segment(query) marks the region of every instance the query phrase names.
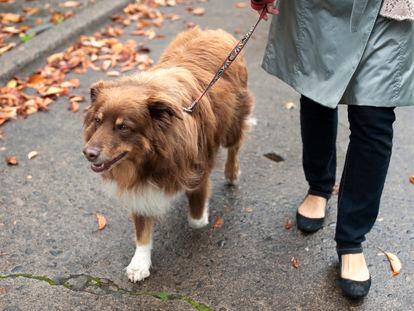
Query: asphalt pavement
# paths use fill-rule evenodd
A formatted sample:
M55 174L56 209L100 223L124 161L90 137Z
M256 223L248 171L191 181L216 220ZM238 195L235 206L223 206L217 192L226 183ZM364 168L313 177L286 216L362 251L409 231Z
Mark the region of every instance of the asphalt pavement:
M67 98L62 98L45 113L38 113L26 119L9 122L2 127L5 138L0 144L0 310L238 310L414 310L414 187L407 179L414 174L414 108L397 109L394 150L378 221L367 238L365 252L373 282L370 294L364 301L353 303L344 298L338 288L338 263L333 239L336 219L336 197L332 200L324 229L313 235L303 235L295 228L285 229L286 222L294 219L295 213L307 190L302 169L298 103L299 95L284 83L266 74L260 67L265 45L269 23L262 23L245 51L250 77L250 87L255 97L254 116L257 122L243 148L241 159L242 176L238 187L230 188L226 186L223 173L224 152L220 155L213 177L210 224L218 217L224 218L224 225L219 229L207 228L196 232L188 227L186 220L187 203L184 197L180 198L166 218L155 226L153 265L150 278L141 283L133 284L128 281L124 271L134 252L134 231L126 209L102 193L99 176L92 172L82 154L82 112L74 113L67 110ZM144 42L151 50L151 56L156 60L168 42L191 21L207 28L222 28L239 36L255 22L256 16L248 8L236 9L234 0L205 2L193 1L194 5L207 8L204 16L192 16L183 4L162 9L180 14L181 20L166 23L158 32L166 37ZM342 167L349 134L345 108L341 108L338 147L339 172ZM77 94L88 96L90 83L107 78L102 72L91 71L82 75L72 74L82 82ZM397 254L403 265L402 274L393 277L385 257L379 255L378 247ZM101 231L97 230L96 212L106 215L107 227ZM8 166L2 158L15 154L19 160L19 166ZM274 153L284 158L279 163L264 157L268 153ZM33 149L40 154L30 162L25 155ZM127 31L120 37L122 41L132 38L142 41L142 37L130 37ZM299 266L295 269L291 263L292 256L298 259ZM43 57L30 67L41 66L45 61ZM297 107L289 110L284 105L292 101ZM31 74L23 70L19 75Z

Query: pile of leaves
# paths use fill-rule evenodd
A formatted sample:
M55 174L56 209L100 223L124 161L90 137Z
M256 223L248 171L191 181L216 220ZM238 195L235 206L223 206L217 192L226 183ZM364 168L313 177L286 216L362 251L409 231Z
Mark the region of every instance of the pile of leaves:
M39 33L44 31L56 24L58 24L71 17L75 14L71 8L80 7L81 3L77 1L67 1L60 4L60 8L64 11L53 9L47 3L44 8L36 7L23 7L20 13L0 13L0 56L14 48L19 40L20 39L14 40L14 37L19 37L22 42L26 42ZM39 13L47 9L47 15L50 16L46 19L39 17ZM0 3L12 3L15 1L0 0Z
M176 4L176 0L150 0L143 3L131 3L124 10L124 15L113 16L113 23L109 26L91 36L81 36L77 42L63 52L54 54L49 57L45 66L25 79L15 78L9 81L5 86L0 88L0 126L7 121L19 117L26 117L38 111L48 111L48 106L61 97L66 95L69 99L69 109L75 112L79 110L79 103L85 99L73 93L73 90L79 87L80 83L78 79L66 79L69 73L82 74L89 70L101 71L110 76L118 76L123 72L134 70L145 70L151 67L153 61L148 54L150 50L133 40L122 42L117 38L124 33L124 28L132 23L137 23L132 35L146 36L149 40L157 37L155 30L146 28L153 27L160 27L165 19L176 20L180 18L174 14L163 14L158 10L159 6Z

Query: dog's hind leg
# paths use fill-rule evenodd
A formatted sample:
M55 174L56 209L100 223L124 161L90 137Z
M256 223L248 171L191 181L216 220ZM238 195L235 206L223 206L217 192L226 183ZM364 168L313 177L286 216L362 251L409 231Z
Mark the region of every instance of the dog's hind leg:
M241 146L241 142L238 143L228 148L227 160L225 166L225 177L228 184L233 185L237 183L240 173L240 168L239 155Z
M195 229L203 228L203 227L207 226L209 222L208 218L209 214L208 200L210 188L209 178L208 177L203 180L199 188L193 191L186 193L189 201L189 205L188 220L189 226Z
M134 222L136 234L136 250L134 255L130 263L126 269L127 276L131 282L135 282L140 281L148 277L150 274L149 270L151 265L152 234L153 222L154 222L152 218L136 215L138 214L132 214L132 218Z

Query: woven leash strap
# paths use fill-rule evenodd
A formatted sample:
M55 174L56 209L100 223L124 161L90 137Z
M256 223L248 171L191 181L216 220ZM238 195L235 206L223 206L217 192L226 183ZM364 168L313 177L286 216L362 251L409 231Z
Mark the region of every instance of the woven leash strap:
M188 113L192 113L194 109L200 101L213 85L219 80L234 61L243 49L251 37L260 22L263 18L267 11L265 7L260 15L258 20L236 45L225 60L222 65L218 70L213 78L206 88L192 103L189 107L183 108L184 111Z

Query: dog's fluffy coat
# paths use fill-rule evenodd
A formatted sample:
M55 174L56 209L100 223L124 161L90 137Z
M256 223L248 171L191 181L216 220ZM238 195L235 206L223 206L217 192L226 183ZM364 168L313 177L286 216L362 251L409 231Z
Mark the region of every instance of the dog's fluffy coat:
M86 144L86 154L96 172L102 170L102 176L105 181L116 186L116 192L132 210L136 229L137 249L134 257L127 269L127 274L131 281L141 280L149 275L152 224L154 219L164 213L168 204L177 194L185 192L189 200L189 222L194 228L208 224L208 206L209 178L219 146L228 147L228 156L225 168L226 179L231 183L237 180L239 172L238 155L247 126L247 120L252 108L252 99L247 86L247 71L242 55L237 59L222 77L200 102L191 114L183 111L206 87L219 66L237 42L231 35L221 30L202 30L196 28L179 35L166 49L157 64L151 70L115 81L97 82L91 89L92 105L86 114L84 136ZM90 148L94 149L93 158L87 153Z

